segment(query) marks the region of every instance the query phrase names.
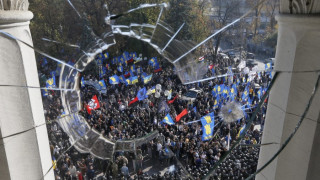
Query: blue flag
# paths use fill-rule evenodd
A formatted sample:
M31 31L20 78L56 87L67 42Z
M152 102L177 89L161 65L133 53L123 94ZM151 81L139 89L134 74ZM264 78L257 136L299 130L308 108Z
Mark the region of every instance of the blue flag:
M123 66L119 65L117 69L118 69L119 72L123 72Z
M109 53L108 52L104 53L104 56L103 57L105 60L109 58Z
M157 64L158 64L157 59L158 58L154 57L150 59L148 63L149 65L153 67Z
M44 57L42 61L41 66L43 67L48 64L48 62L46 58Z
M138 82L138 77L136 76L134 76L130 78L131 84L139 83Z
M56 87L56 83L55 76L51 76L53 77L49 79L46 81L46 88L55 88Z
M116 75L109 77L109 83L112 84L119 84L120 81L118 76Z
M136 69L134 63L130 68L131 71L136 72Z
M262 87L258 90L257 95L259 100L260 100L263 94L262 90L263 92L263 88Z
M106 85L104 80L100 80L99 82L100 88L100 90L105 89L106 89Z
M98 58L96 61L98 66L102 66L103 62L102 58Z
M144 71L141 76L143 78L147 77L148 76Z
M248 86L247 86L244 91L241 98L243 102L247 97L248 99L249 91Z
M169 125L174 125L175 124L173 120L170 115L171 114L167 114L163 120L162 123L165 123Z
M235 100L235 98L237 95L237 88L236 84L233 84L230 90L230 93L231 101Z
M218 85L217 89L217 93L220 94L222 94L224 89L224 86L226 85L222 84L220 85Z
M49 95L48 90L46 89L42 89L42 95L45 97Z
M121 83L125 83L126 79L125 79L124 75L120 75L122 76L119 76L119 79Z
M63 64L59 63L58 62L57 67L55 71L56 75L60 75L62 65Z
M135 60L137 57L137 53L135 52L133 52L131 57Z
M138 100L141 101L147 98L148 98L147 91L145 87L141 89L140 89L137 94Z
M238 137L244 133L244 130L246 126L246 124L244 124L240 129L237 135L237 137Z
M83 76L81 79L81 87L85 87L85 84Z
M270 70L272 66L271 67L271 63L267 63L266 65L265 63L265 70Z
M215 101L214 102L213 109L217 109L219 106L220 101L219 103L220 100L220 96L218 95L217 95Z
M200 119L202 124L203 133L202 137L202 141L206 141L211 139L213 138L214 124L215 124L214 121L214 114L213 112L209 114L208 114L205 116L204 116Z
M131 85L131 80L130 79L132 78L127 78L129 79L125 79L125 84L126 86Z
M144 84L145 84L149 83L152 79L152 74L144 78L143 79Z

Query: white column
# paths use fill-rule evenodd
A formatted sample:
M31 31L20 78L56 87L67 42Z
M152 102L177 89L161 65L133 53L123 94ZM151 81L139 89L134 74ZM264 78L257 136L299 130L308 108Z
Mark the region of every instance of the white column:
M30 86L39 87L38 75L34 51L21 43L9 39L0 34L0 85L13 85L9 87L0 87L0 138L6 137L45 123L40 89L33 89L14 87L15 85L20 86ZM24 133L0 140L0 180L17 180L28 179L32 180L41 179L44 174L49 170L52 164L46 125L41 126ZM20 39L32 45L32 40L29 28L29 21L34 16L31 12L26 10L28 1L10 1L0 2L0 9L4 6L4 10L0 10L0 26L0 30L7 32ZM53 171L50 171L44 179L54 179ZM15 7L22 11L12 10Z
M277 142L277 145L269 145L261 147L258 165L258 168L262 167L279 149L291 133L292 133L305 109L317 79L318 73L310 72L303 72L299 73L281 73L276 81L274 86L270 94L266 120L262 139L262 143ZM320 122L319 118L320 106L320 91L318 90L306 118L298 131L291 141L278 157L264 170L256 176L256 180L302 180L306 179L311 180L320 178ZM276 56L275 70L280 71L307 71L320 70L320 16L290 15L283 14L277 17L279 25L278 40Z

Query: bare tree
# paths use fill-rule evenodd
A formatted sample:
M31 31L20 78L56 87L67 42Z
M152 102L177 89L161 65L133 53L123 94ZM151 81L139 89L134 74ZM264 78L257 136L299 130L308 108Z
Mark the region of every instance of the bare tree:
M214 12L214 16L213 20L215 29L220 29L222 28L229 23L230 23L237 17L239 17L240 11L239 6L240 8L240 0L211 0L212 5L213 7L213 9L217 10ZM217 35L215 48L214 51L214 56L216 56L220 45L221 40L224 35L224 33L223 32L218 35Z

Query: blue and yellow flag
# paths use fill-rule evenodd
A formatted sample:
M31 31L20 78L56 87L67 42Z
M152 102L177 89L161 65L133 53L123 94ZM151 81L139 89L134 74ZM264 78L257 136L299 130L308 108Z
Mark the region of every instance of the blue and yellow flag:
M46 88L55 88L56 86L56 81L55 76L51 76L53 77L49 79L46 81Z
M122 56L123 56L123 57L125 61L130 60L130 54L129 53L125 51Z
M224 98L227 98L229 94L230 90L231 89L227 86L225 86L223 90L223 94L222 94Z
M135 60L137 57L138 57L136 52L133 52L131 57Z
M134 76L130 78L131 84L135 84L138 83L138 77L136 76Z
M213 112L209 114L208 114L205 116L204 116L200 119L202 124L203 133L202 137L202 141L206 141L211 139L213 138L214 124L215 124L214 121L214 114Z
M147 91L147 95L148 95L152 94L156 92L156 89L154 85L152 88L151 88Z
M144 71L141 75L142 78L144 78L148 76Z
M130 71L130 75L131 77L135 76L133 71L130 69L129 73Z
M220 101L219 103L220 99L220 97L221 96L217 95L214 102L213 109L217 109L219 107Z
M131 81L129 77L128 79L125 79L125 82L124 82L126 86L131 85Z
M144 77L143 80L144 84L145 84L149 83L152 79L152 73L151 75Z
M246 126L246 124L244 124L240 129L237 135L237 137L238 137L244 133L244 130Z
M272 66L271 67L271 63L267 63L266 65L265 63L265 70L270 70Z
M158 58L154 57L150 59L148 64L153 67L157 64L158 64L157 59Z
M248 86L247 86L244 91L241 98L243 102L246 98L248 98L249 94L249 90Z
M104 54L103 58L106 59L110 58L109 57L109 53L107 52L105 53Z
M174 125L175 124L169 113L168 113L163 120L162 123L165 123L169 125Z
M123 66L121 65L119 65L117 69L119 72L123 72Z
M109 83L112 84L119 84L120 81L118 76L116 75L109 77Z
M44 97L49 95L48 90L46 89L42 89L42 94Z
M85 84L83 76L81 79L81 87L85 87Z
M100 90L102 89L106 89L106 85L104 80L100 80L99 82Z
M125 79L126 80L124 76L125 75L121 75L120 77L119 75L119 79L121 83L125 83Z
M97 65L100 66L104 63L103 62L102 58L98 58L97 60L96 58Z
M230 89L230 93L229 96L231 97L231 101L235 100L235 98L237 95L237 85L235 84L233 84Z
M124 58L125 57L122 56L118 57L118 62L122 64L126 63L125 62Z
M262 87L258 90L257 95L259 100L260 100L263 94L263 88Z
M136 69L134 63L130 68L131 73L132 72L136 72Z
M220 85L218 85L217 89L217 93L220 94L222 94L224 89L224 86L226 85L222 84Z

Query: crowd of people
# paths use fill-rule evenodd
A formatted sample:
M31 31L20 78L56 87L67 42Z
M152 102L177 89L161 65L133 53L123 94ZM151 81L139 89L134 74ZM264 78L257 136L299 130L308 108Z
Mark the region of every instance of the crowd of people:
M251 77L247 74L238 73L237 62L231 60L225 60L218 57L209 68L204 78L227 73L229 67L233 67L233 74L226 78L222 77L207 81L188 85L183 85L175 72L175 68L164 60L159 61L160 71L155 72L154 67L144 60L137 63L133 60L123 67L123 72L119 72L117 64L110 63L111 58L105 59L101 66L109 68L104 74L98 73L99 69L95 61L81 75L84 80L97 82L103 79L107 85L105 94L91 86L85 85L81 88L81 96L83 104L80 114L85 118L90 126L99 131L103 136L112 141L121 140L127 140L142 137L158 129L160 135L155 139L137 148L137 152L116 152L112 161L95 158L89 154L82 154L78 152L74 148L68 149L71 145L68 136L64 133L55 120L62 114L62 108L59 91L49 91L49 95L43 98L51 151L56 179L92 179L96 178L107 179L188 179L189 175L198 180L209 173L212 168L228 151L228 134L230 133L231 145L238 138L241 128L246 124L246 120L250 117L260 99L258 95L260 89L266 87L270 81L269 74L264 72L256 73ZM264 104L239 146L218 167L212 174L212 179L243 179L255 172L259 153L259 147L246 145L251 144L258 144L260 140L266 111L266 104ZM218 115L221 107L227 100L221 102L220 108L213 108L216 98L212 92L216 86L222 84L228 85L237 84L237 92L235 100L242 105L247 105L246 112L246 117L232 123L228 126ZM123 83L115 84L109 84L109 77L115 74L119 76L130 69L133 64L136 69L141 68L140 72L135 72L139 79L143 71L147 74L153 74L152 80L145 84L142 80L129 86ZM212 112L215 114L215 125L213 138L207 141L202 141L201 135L204 133L201 122L193 122ZM173 171L163 173L149 173L143 172L145 159L149 159L164 167L174 164L178 167ZM150 94L146 99L130 104L136 96L138 91L143 88L151 89L157 85L161 85L162 91L160 97ZM168 113L173 119L185 109L189 112L177 122L172 125L164 124L163 120ZM202 90L193 102L180 98L192 88ZM93 110L89 113L86 108L87 104L95 94L99 98L100 108ZM243 94L248 88L249 103L242 98ZM171 93L171 99L164 95L166 90ZM168 108L161 108L164 102L167 104ZM260 124L261 130L255 127ZM50 71L50 66L44 71ZM173 103L168 103L169 99Z

